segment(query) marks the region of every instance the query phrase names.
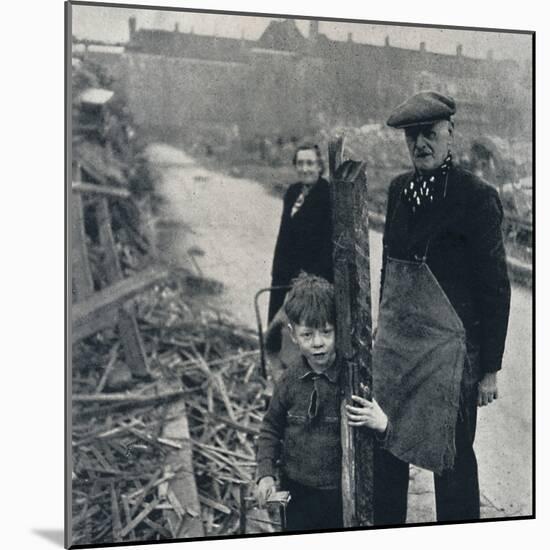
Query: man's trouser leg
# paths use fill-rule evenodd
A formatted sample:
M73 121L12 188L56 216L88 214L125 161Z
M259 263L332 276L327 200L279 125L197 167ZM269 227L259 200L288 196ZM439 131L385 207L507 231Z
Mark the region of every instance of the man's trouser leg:
M436 503L437 521L475 520L480 518L480 499L477 464L473 446L475 436L477 416L477 387L473 386L464 393L458 417L455 435L456 453L454 468L446 471L441 475L434 475Z
M464 392L458 417L455 435L456 453L454 468L445 472L441 475L434 475L437 521L473 520L480 518L480 500L477 463L473 447L477 417L477 387L475 386ZM407 515L407 498L409 478L409 464L398 459L388 452L376 446L374 456L374 525L405 524Z
M400 460L375 444L374 455L374 525L392 525L405 524L407 512L407 499L409 480L409 464Z

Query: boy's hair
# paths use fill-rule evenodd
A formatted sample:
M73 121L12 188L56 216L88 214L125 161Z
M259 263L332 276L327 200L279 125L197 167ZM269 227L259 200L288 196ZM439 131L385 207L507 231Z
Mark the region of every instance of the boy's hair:
M290 322L294 324L301 324L315 328L322 328L328 323L334 325L335 319L335 311L334 292L333 285L323 278L318 276L311 275L301 272L298 277L292 280L292 286L286 297L284 304L284 310Z

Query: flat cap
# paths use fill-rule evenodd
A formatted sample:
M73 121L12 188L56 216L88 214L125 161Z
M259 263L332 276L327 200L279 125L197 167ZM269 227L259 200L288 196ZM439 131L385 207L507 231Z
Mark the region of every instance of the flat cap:
M433 123L440 120L448 120L456 111L456 106L453 98L438 93L433 91L423 91L414 95L398 106L394 110L387 121L387 125L394 128L402 128L413 126Z

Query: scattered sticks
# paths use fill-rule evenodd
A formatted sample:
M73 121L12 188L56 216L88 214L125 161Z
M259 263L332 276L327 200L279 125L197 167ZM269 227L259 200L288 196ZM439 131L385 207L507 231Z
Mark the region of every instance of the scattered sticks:
M106 382L113 365L121 361L118 333L107 330L75 343L73 349L73 541L82 544L141 541L197 536L197 525L206 536L239 534L244 527L255 532L274 529L268 517L257 510L249 488L255 482L255 441L265 409L265 381L259 376L257 343L249 330L236 326L221 312L204 308L186 297L182 288L171 279L136 297L136 317L154 378L154 382L137 382L126 392L109 392ZM197 505L188 500L190 479L196 484ZM181 433L182 408L187 419L188 433Z

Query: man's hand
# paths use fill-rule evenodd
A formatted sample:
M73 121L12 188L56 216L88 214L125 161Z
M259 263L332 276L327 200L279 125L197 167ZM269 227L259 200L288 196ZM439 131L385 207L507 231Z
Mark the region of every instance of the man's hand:
M257 487L257 498L260 508L265 507L267 499L269 498L272 493L276 492L275 481L273 477L269 476L265 476L258 482Z
M489 404L494 400L498 399L497 377L497 373L496 372L492 373L486 373L483 378L478 385L478 406L480 407L485 406Z
M360 406L346 405L346 414L348 418L348 424L351 426L366 426L381 433L385 432L388 424L388 419L386 415L375 400L370 401L364 398L352 394L352 400Z

